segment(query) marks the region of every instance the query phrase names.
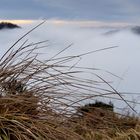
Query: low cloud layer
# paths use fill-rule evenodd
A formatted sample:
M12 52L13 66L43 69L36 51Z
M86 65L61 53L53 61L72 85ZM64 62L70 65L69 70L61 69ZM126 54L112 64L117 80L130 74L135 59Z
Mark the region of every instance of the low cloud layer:
M46 23L41 26L34 31L24 39L29 39L28 43L29 42L35 42L45 40L49 40L47 49L43 50L44 56L43 54L44 60L52 56L71 44L74 44L70 48L61 54L61 56L73 55L82 54L87 52L104 48L114 46L119 46L116 48L91 54L82 57L77 66L84 66L94 68L98 68L102 70L96 73L100 74L105 80L113 82L113 87L119 91L124 92L139 92L140 88L138 84L139 82L139 78L140 64L138 63L140 50L139 35L132 32L130 28L119 28L114 27L102 28L86 28L75 25L75 26L70 24L69 25L61 25L53 24L50 22ZM0 38L1 38L0 42L1 46L0 50L0 55L6 51L15 41L30 29L38 23L33 23L31 24L22 25L22 29L6 30L0 31ZM122 78L120 79L116 77L111 75L105 71L110 72ZM117 31L110 34L105 34L111 31L116 29ZM89 75L89 78L93 79L92 75ZM79 61L77 59L75 62Z

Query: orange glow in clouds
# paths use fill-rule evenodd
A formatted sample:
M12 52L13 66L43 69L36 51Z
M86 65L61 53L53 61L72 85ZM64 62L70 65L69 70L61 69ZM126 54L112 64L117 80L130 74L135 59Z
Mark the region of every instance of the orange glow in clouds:
M65 26L69 25L67 26L73 25L71 26L86 27L124 27L133 25L131 23L119 22L105 22L93 20L80 20L82 21L78 20L66 20L50 19L45 23L50 23L58 26L62 26L67 25ZM43 21L44 20L4 20L0 19L0 22L9 22L15 24L21 25L22 24L31 24L35 22L39 23Z
M33 20L0 20L0 22L9 22L15 24L30 24L34 22Z

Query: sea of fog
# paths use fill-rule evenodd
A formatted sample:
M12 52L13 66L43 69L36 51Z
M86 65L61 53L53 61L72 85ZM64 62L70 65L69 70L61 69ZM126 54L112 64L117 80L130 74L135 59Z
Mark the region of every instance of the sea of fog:
M111 85L118 91L122 93L127 93L122 95L126 99L135 101L139 103L140 95L135 93L140 93L140 88L139 84L140 76L140 62L139 64L140 56L140 35L136 34L129 28L120 28L104 27L100 28L88 27L89 28L71 25L60 25L48 23L47 22L32 32L17 45L19 45L27 39L29 43L34 42L42 41L44 40L48 40L46 49L43 50L43 58L46 59L54 55L72 43L72 46L59 55L65 56L70 55L68 56L82 54L91 51L114 46L118 46L117 48L101 51L93 53L83 56L81 60L75 60L78 62L77 66L84 66L92 68L97 68L101 70L100 72L97 72L101 77L108 81L111 81ZM17 40L25 33L37 24L35 23L28 25L23 25L21 29L17 29L9 30L5 29L0 31L0 56ZM118 107L122 107L123 103L118 105L116 101L115 103ZM92 75L88 75L88 79L89 78L93 79ZM136 111L139 107L136 105ZM118 76L118 77L111 75L113 74ZM124 103L124 107L126 106Z

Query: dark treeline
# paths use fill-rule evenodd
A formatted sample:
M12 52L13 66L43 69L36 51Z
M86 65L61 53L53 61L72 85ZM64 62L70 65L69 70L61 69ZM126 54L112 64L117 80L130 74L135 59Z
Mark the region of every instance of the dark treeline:
M5 29L10 29L19 28L21 27L17 25L12 23L6 22L1 22L0 25L0 30Z

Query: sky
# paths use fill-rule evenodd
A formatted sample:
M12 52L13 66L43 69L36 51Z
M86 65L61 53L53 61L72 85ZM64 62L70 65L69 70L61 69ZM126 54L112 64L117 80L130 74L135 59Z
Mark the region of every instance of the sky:
M139 19L140 11L140 1L138 0L23 0L25 1L17 0L0 0L0 19L25 19L23 20L32 19L36 20L39 19L52 19L75 20L84 20L108 22L122 22L137 23L137 25L140 21Z

